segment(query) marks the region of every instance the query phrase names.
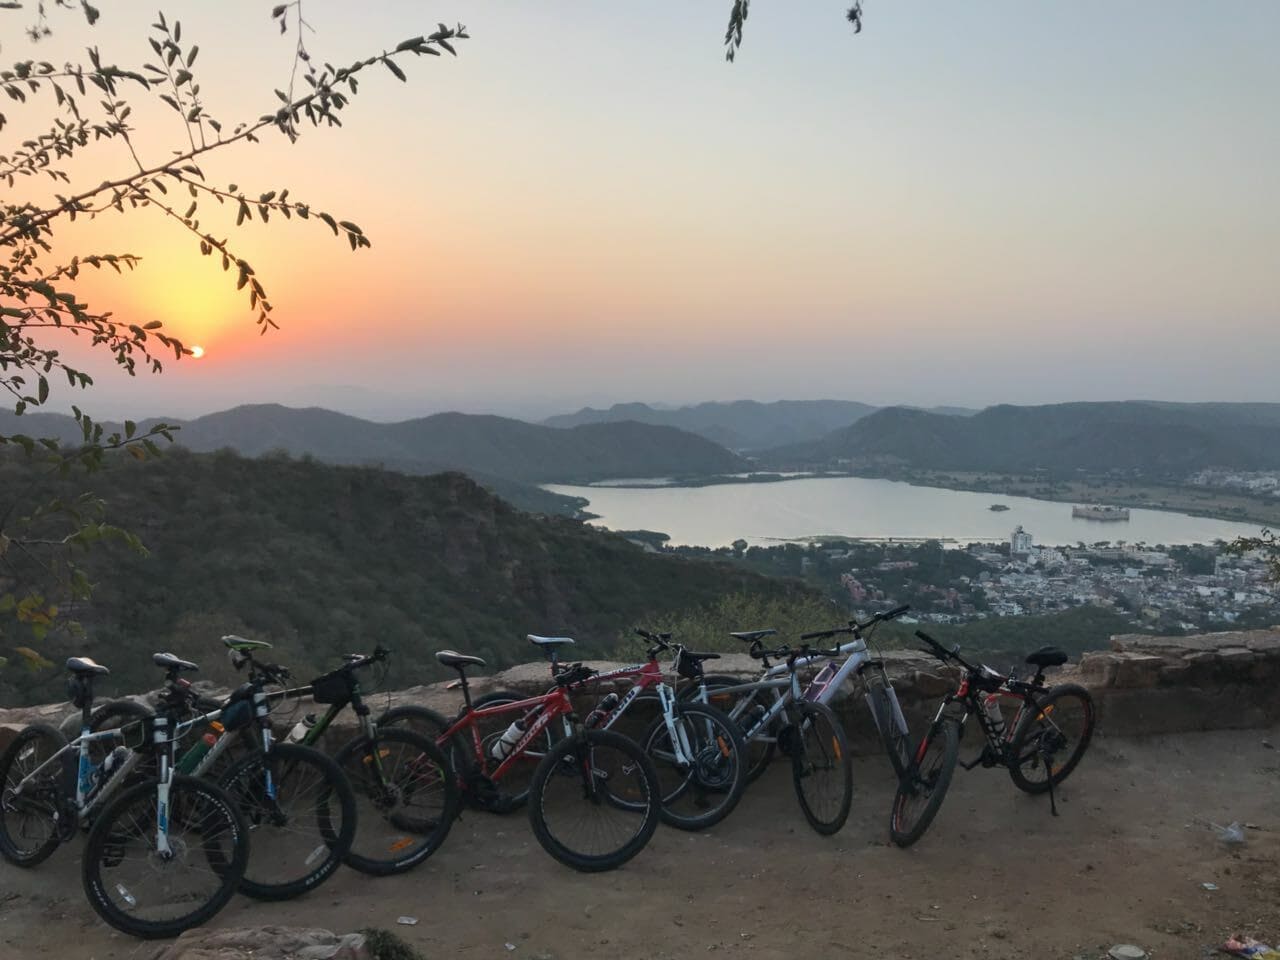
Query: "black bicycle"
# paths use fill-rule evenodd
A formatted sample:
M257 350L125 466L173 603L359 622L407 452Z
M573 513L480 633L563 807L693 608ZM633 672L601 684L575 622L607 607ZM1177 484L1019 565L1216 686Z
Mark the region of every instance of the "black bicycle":
M970 663L960 656L958 645L948 649L920 630L915 635L929 646L926 651L943 662L956 664L964 671L956 690L944 699L928 732L921 740L901 777L891 813L890 836L898 846L909 846L923 835L941 806L959 758L959 741L970 714L977 717L983 737L982 750L972 761L960 764L965 770L980 766L1006 768L1015 786L1030 794L1049 793L1052 813L1058 815L1053 791L1076 767L1090 744L1095 725L1095 707L1089 691L1075 682L1046 686L1045 670L1066 663L1068 655L1053 646L1041 647L1025 658L1037 670L1030 682L1003 675L987 665ZM1002 700L1017 704L1011 721L1006 723Z

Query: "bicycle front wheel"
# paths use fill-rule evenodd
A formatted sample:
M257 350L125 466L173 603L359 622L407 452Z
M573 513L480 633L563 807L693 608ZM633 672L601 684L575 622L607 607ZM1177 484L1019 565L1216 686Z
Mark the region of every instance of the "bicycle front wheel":
M799 723L783 733L792 741L787 746L791 755L794 787L803 813L811 827L820 834L829 835L839 831L847 820L852 800L852 759L847 747L846 736L833 711L827 706L814 702L806 702L799 705Z
M31 775L66 746L67 741L56 728L41 723L24 728L0 756L0 856L18 867L32 867L46 859L59 844L59 795L64 785L58 783L61 771L58 765L52 765L35 778Z
M672 721L674 732L663 715L656 718L640 741L644 751L653 761L661 792L661 819L667 824L685 830L703 830L724 819L736 806L746 786L748 765L746 748L736 724L720 710L698 703L679 703Z
M944 720L932 728L926 735L918 754L918 763L900 778L891 814L890 835L893 842L901 847L907 847L916 842L926 831L939 810L953 777L959 750L959 725L951 720Z
M145 939L173 937L212 918L234 894L249 856L249 834L243 817L221 788L208 782L176 774L171 782L167 812L158 810L158 783L150 780L127 789L104 809L90 830L82 861L82 882L91 905L103 920L120 931ZM163 832L169 849L161 851L157 832Z
M558 742L537 766L530 788L529 815L534 834L547 852L561 863L586 873L607 870L623 865L645 847L658 825L661 811L660 789L654 766L637 743L622 735L608 730L586 730Z
M1010 775L1015 785L1027 793L1036 794L1047 792L1051 784L1056 787L1074 770L1090 744L1095 724L1094 704L1088 689L1076 684L1062 684L1050 688L1045 696L1027 704L1010 743Z
M293 744L278 743L268 752L242 758L222 777L220 784L244 815L251 835L251 854L239 887L242 893L259 900L284 900L303 894L326 880L341 864L352 843L356 827L356 801L350 784L338 764L317 750Z
M374 738L359 737L347 744L335 758L354 789L357 808L355 837L344 861L355 870L374 876L402 873L422 863L444 843L456 811L458 782L443 752L430 740L409 730L395 727L378 731Z

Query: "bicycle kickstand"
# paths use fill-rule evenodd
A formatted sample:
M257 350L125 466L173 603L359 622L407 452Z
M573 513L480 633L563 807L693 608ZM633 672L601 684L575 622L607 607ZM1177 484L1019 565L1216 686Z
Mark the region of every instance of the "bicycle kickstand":
M1048 776L1048 790L1051 807L1051 815L1055 817L1059 816L1056 806L1056 801L1054 787L1054 783L1053 768L1050 762L1051 758L1049 755L1042 751L1042 756Z

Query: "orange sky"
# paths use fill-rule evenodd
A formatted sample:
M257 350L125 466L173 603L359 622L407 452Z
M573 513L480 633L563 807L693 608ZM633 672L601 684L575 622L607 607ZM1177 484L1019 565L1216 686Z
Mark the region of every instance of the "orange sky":
M718 46L729 4L652 3L641 17L608 3L450 5L386 2L366 10L317 0L306 4L313 54L343 62L461 16L473 32L458 57L409 62L407 85L380 68L363 85L341 131L310 131L292 148L278 135L205 164L213 179L257 193L279 188L363 226L375 245L354 255L316 222L217 227L253 265L275 299L281 330L259 338L243 296L181 230L148 213L102 219L64 234L59 249L132 251L145 257L137 277L87 279L83 294L133 320L158 320L208 354L144 385L103 374L97 396L108 414L195 414L238 401L345 402L353 412L408 416L446 407L544 413L586 402L840 396L875 402L986 404L1136 396L1277 400L1267 360L1280 337L1275 251L1280 248L1280 192L1275 189L1280 71L1270 47L1280 15L1266 0L1233 4L1230 15L1189 2L985 3L947 10L919 1L869 4L865 33L850 37L835 6L758 1L739 62L723 64ZM202 50L197 72L211 110L225 120L257 115L287 81L291 40L272 32L266 3L166 4ZM91 39L117 62L145 56L145 16L129 7L108 10L92 32L69 13L38 55L60 60ZM181 127L137 107L141 147L154 159L179 142ZM127 156L107 145L77 168L89 181L127 167ZM30 135L13 111L5 136Z

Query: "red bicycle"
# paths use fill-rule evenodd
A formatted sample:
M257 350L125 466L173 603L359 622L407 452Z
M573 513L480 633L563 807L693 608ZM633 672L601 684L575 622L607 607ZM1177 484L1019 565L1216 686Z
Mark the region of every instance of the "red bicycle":
M481 799L499 795L505 776L527 764L526 753L556 721L567 728L567 735L539 757L528 790L530 823L540 844L552 856L569 867L586 872L609 870L624 864L644 848L656 829L661 810L659 781L652 762L633 740L610 730L588 728L578 717L568 691L594 675L594 671L578 663L560 672L548 694L480 707L473 705L465 669L485 665L484 659L447 650L436 653L439 663L457 670L465 707L437 738L442 747L446 745L465 794ZM515 718L501 736L486 745L479 726L488 719L512 714ZM465 765L457 761L462 754L468 759Z

